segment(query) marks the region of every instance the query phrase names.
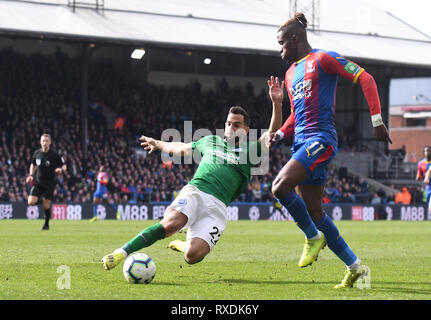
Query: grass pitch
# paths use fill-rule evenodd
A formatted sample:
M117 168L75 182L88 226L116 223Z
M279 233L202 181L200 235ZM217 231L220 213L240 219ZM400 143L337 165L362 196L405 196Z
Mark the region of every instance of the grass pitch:
M155 259L157 270L156 277L150 285L128 284L122 275L122 264L110 271L103 270L100 260L104 255L121 246L145 227L155 223L155 221L100 221L93 223L86 221L51 221L51 231L40 231L43 220L0 220L0 300L138 300L304 300L314 299L337 300L344 299L413 300L431 300L431 222L374 221L370 222L338 221L337 225L345 239L364 264L370 266L370 289L351 289L337 290L333 288L344 276L345 266L327 247L322 251L317 262L310 267L299 269L297 265L304 239L302 232L291 222L257 221L230 221L222 237L210 255L197 265L188 265L181 254L167 249L168 243L175 238L184 239L185 234L178 234L170 238L157 242L151 247L140 250Z

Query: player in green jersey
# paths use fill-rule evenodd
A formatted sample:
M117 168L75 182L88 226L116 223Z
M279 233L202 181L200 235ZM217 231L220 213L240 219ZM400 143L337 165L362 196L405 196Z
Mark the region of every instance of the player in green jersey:
M188 228L186 242L175 240L169 245L172 249L183 252L185 261L190 264L200 262L211 250L220 238L225 229L227 220L226 213L227 206L245 190L250 180L251 168L256 165L262 154L268 152L269 138L269 133L274 133L281 127L282 115L283 83L280 84L278 78L271 77L268 81L269 93L273 107L272 115L269 130L260 137L258 141L250 142L246 140L249 130L250 117L242 107L236 106L230 108L225 124L224 137L213 135L206 136L195 142L189 143L160 141L146 136L141 136L141 144L151 155L156 149L169 154L185 156L202 157L198 167L192 179L181 191L172 203L165 210L164 217L161 221L143 230L120 248L102 258L102 263L106 271L112 269L130 254L143 248L151 245L157 241L171 236L184 228Z

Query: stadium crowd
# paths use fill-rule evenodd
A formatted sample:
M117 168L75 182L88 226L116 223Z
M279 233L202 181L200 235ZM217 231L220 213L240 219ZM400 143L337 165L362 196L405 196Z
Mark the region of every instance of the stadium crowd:
M54 195L54 202L91 202L96 185L97 170L103 164L110 178L108 186L113 201L130 203L172 201L182 186L191 179L197 164L174 164L162 161L159 154L148 156L139 146L138 139L141 134L158 138L166 128L175 128L185 137L184 121L192 120L193 129L208 128L215 134L215 129L223 129L228 108L234 105L241 105L249 111L251 118L251 128L267 128L270 120L271 106L267 92L255 93L251 84L241 88L231 88L226 81L220 81L215 90L202 91L198 81L182 87L168 87L141 82L131 79L127 72L116 71L111 62L92 63L89 72L88 157L85 163L81 135L80 78L78 62L58 52L52 57L37 55L29 57L8 50L0 52L0 182L0 201L26 201L30 187L24 183L34 150L40 148L39 141L40 135L45 132L50 133L52 138L52 148L60 153L67 161L67 173L59 177L59 183ZM365 180L354 177L345 170L331 166L328 171L328 179L324 198L326 203L355 203L359 202L394 203L395 196L371 189ZM288 144L284 141L271 152L269 171L264 175L253 177L246 191L238 197L238 201L263 202L272 202L271 183L290 155ZM420 203L422 199L420 190L411 190L411 202ZM357 142L350 138L343 141L343 148L353 151Z

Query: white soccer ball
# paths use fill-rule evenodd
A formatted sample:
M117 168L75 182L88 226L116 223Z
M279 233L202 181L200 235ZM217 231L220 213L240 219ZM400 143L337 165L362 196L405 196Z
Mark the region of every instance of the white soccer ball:
M128 256L124 263L123 268L123 272L124 276L129 283L139 284L148 284L154 279L156 271L156 266L154 261L147 255L143 253L139 253Z

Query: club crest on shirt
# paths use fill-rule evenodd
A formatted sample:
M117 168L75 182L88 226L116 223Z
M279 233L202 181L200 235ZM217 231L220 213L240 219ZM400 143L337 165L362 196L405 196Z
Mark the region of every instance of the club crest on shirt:
M50 162L48 159L45 163L46 166L50 166Z
M306 73L313 73L315 70L314 61L308 61L307 64Z
M41 162L41 159L36 159L36 165L39 166L40 166Z

